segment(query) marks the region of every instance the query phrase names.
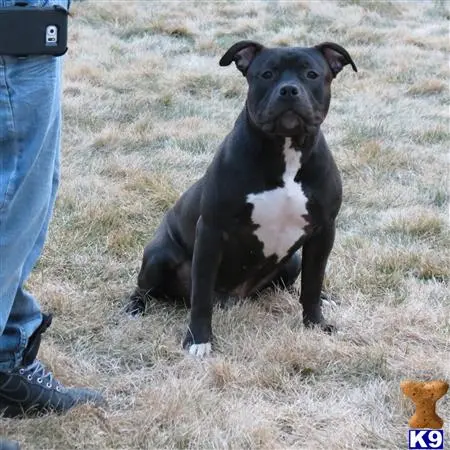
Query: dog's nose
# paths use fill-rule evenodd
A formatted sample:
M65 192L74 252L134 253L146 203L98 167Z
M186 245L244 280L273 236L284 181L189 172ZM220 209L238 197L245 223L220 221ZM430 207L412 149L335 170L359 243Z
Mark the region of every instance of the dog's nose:
M299 90L297 86L288 84L282 85L279 91L280 96L285 97L294 97L298 96L299 92Z

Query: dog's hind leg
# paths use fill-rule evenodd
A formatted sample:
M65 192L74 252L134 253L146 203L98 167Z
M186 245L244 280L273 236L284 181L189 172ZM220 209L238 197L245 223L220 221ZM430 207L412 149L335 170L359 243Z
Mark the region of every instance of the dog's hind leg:
M301 257L300 252L296 252L291 257L284 265L280 271L272 282L272 285L282 288L290 288L295 282L298 278L300 274L301 270Z
M272 283L276 286L281 288L285 288L289 289L295 282L300 277L301 269L301 257L300 252L296 252L288 261L285 265ZM322 290L320 297L322 303L331 306L335 306L339 303L339 299L333 294Z
M301 257L300 252L297 251L276 271L274 276L268 281L266 281L258 287L259 288L250 295L254 295L259 293L268 288L274 288L289 289L295 282L299 276L301 271Z
M179 279L182 271L180 268L184 266L186 259L180 250L174 247L170 242L165 242L163 246L161 241L155 240L145 247L142 263L138 277L138 285L134 292L130 297L129 301L126 307L126 312L133 315L139 314L145 312L146 299L149 297L164 299L172 299L177 300L185 295L189 295L188 285L190 280L183 279ZM181 286L187 286L183 290Z
M145 312L146 297L157 297L162 295L161 288L162 288L165 276L165 272L168 268L169 264L169 260L168 256L164 251L156 248L152 248L150 244L145 250L142 263L138 277L138 285L134 292L130 297L129 301L126 307L126 312L134 315Z

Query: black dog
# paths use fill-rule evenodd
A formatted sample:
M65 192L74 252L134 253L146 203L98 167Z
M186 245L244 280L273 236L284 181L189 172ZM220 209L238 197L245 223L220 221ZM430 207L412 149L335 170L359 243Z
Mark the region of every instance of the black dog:
M246 103L231 132L223 142L204 176L186 191L164 218L151 243L145 248L142 266L138 278L138 286L127 309L135 313L144 310L144 296L190 299L191 311L189 329L182 345L193 355L204 356L210 354L212 335L212 302L214 294L250 296L267 287L278 284L287 287L293 284L301 271L301 301L305 326L318 325L325 331L331 331L333 327L325 322L321 310L321 292L326 263L334 241L336 217L340 208L342 192L340 175L320 129L329 109L331 82L346 64L350 64L355 72L356 67L347 51L336 43L325 43L309 48L267 48L254 41L241 41L232 46L220 60L220 66L227 66L233 62L246 78L249 86ZM301 258L298 251L303 246Z

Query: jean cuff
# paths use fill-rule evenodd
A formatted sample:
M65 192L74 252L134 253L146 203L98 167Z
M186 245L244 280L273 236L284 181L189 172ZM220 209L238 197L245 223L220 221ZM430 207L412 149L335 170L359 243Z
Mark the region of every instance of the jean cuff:
M0 372L9 372L15 369L20 366L23 360L23 356L27 343L28 339L24 329L20 326L20 334L19 343L14 353L12 352L8 353L9 357L8 359L0 362Z

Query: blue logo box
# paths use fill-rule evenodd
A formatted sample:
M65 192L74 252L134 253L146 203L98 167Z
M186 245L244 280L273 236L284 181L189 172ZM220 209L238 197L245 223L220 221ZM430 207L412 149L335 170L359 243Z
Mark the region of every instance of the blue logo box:
M444 449L444 433L442 429L410 429L408 435L408 446L409 450L427 449L442 450Z

